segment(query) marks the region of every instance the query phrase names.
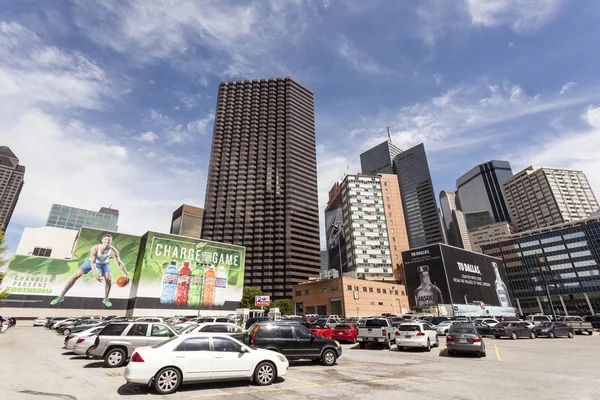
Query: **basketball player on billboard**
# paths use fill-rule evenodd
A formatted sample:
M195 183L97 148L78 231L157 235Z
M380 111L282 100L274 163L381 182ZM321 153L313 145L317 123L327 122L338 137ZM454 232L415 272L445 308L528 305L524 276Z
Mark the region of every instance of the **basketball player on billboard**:
M110 257L113 257L123 274L117 281L118 286L124 286L128 284L130 280L129 274L119 256L119 251L111 246L113 237L109 234L105 234L102 238L101 243L92 247L90 253L90 257L84 264L79 267L75 273L67 282L60 295L51 301L49 305L56 305L63 302L66 294L77 281L82 276L92 271L95 279L99 282L105 281L105 295L102 302L106 307L112 307L112 303L109 299L109 294L111 289L112 279L110 264ZM121 278L126 278L123 284Z

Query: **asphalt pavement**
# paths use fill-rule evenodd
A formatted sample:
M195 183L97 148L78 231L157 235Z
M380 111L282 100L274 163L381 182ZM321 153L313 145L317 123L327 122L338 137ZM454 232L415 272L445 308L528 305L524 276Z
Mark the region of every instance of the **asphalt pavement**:
M146 398L193 399L213 398L242 400L271 399L285 400L310 399L496 399L542 398L546 399L600 399L600 334L576 336L572 339L506 339L484 338L488 357L482 358L467 355L450 358L444 348L445 339L441 338L439 349L435 348L430 352L412 350L400 352L393 346L391 350L376 347L360 350L357 345L344 345L343 354L334 367L327 367L307 361L292 361L289 374L268 387L259 387L244 381L186 385L173 395L161 396L144 386L128 384L123 379L124 368L110 369L104 368L102 362L75 355L62 349L64 337L42 327L29 327L20 325L0 335L1 372L0 391L5 399L18 400L61 399L67 400L134 399Z

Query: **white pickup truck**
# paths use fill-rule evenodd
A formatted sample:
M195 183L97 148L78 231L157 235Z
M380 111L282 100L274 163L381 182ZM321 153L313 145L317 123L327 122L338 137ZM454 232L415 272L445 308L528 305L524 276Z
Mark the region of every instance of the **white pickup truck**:
M558 318L559 322L564 322L571 326L575 333L581 333L585 332L589 335L593 335L594 329L592 323L584 320L584 318L577 316L563 316Z
M365 320L363 325L359 326L356 338L360 348L365 349L368 343L378 343L383 344L385 348L389 349L395 334L396 328L388 318L370 318Z

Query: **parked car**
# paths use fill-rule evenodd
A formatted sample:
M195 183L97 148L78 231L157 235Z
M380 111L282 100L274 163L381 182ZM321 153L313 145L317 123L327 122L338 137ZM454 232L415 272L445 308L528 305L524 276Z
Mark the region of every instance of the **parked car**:
M320 319L310 326L310 331L314 333L317 336L325 338L332 338L332 331L333 331L332 327L327 324L327 320L323 319Z
M91 329L87 331L81 332L76 335L75 343L72 350L75 354L80 355L87 355L88 357L92 357L87 354L88 351L94 344L98 334L104 329L104 326L100 326Z
M244 329L232 323L220 322L213 322L207 323L200 324L190 330L185 332L185 334L200 333L221 333L226 334L238 340L243 341Z
M593 328L596 329L600 329L600 315L588 315L584 317L584 320L591 323Z
M319 337L314 334L304 326L299 324L275 322L268 322L254 324L244 335L244 340L248 345L271 350L284 354L287 358L292 360L299 359L311 359L314 361L321 361L324 365L329 366L334 365L336 361L342 354L342 347L336 340Z
M447 320L439 323L436 327L436 331L437 335L447 335L450 329L453 325L460 324L463 322L461 321L451 320Z
M54 323L53 324L51 327L52 329L57 330L62 326L66 324L69 324L74 322L77 321L77 318L67 318L65 319L59 320Z
M452 325L446 338L446 344L448 352L448 355L453 356L457 352L466 352L475 353L480 357L485 357L486 355L485 344L480 334L478 334L473 324L467 323L463 324L454 324Z
M159 394L169 394L174 392L183 384L193 382L228 380L250 380L261 386L271 384L274 380L287 374L289 366L287 358L282 354L268 350L251 348L236 340L226 335L214 333L206 334L197 333L173 338L153 347L143 347L136 349L132 356L131 361L125 369L124 377L127 382L145 385L151 385Z
M356 343L356 337L358 333L357 329L355 325L351 323L347 323L343 324L338 324L332 329L331 338L335 340L341 341L345 341L353 343Z
M258 317L254 318L249 318L246 322L244 327L246 328L244 329L249 329L249 327L256 323L263 322L267 322L272 321L271 318L267 317Z
M46 325L48 321L47 317L38 317L34 320L33 325L34 326L44 326Z
M534 325L538 325L542 323L543 322L550 322L552 321L552 317L548 315L530 315L526 317L526 321L533 323Z
M97 336L93 346L88 350L88 355L97 358L104 359L104 365L109 368L113 368L122 366L126 360L130 358L136 348L146 346L152 346L179 335L167 325L162 323L136 322L125 323L112 323L106 326Z
M64 320L68 319L68 317L56 317L48 319L48 321L45 326L50 329L57 323Z
M525 322L503 322L496 325L492 328L492 333L496 339L503 337L509 337L513 339L517 339L523 337L528 338L535 339L536 335L527 325Z
M90 328L86 330L71 334L65 338L65 343L63 348L69 350L74 350L76 344L81 343L77 340L90 336L94 338L88 343L90 343L88 347L93 343L97 334L103 329L105 325L101 325L103 326L98 326Z
M585 333L592 336L594 328L591 322L583 320L584 318L577 316L563 316L557 319L559 322L563 322L570 326L575 334Z
M179 334L181 334L183 331L190 330L198 326L198 325L199 324L186 322L187 323L180 323L172 326L173 330L174 330Z
M429 323L423 322L412 322L408 323L403 323L398 326L395 332L395 344L397 345L399 352L409 347L417 347L425 349L426 351L430 351L432 346L439 347L439 340L436 332Z
M370 318L365 320L363 326L359 325L357 339L360 348L366 348L367 343L378 343L383 344L385 348L390 348L391 342L394 338L395 326L386 318Z
M476 321L472 323L476 331L480 336L484 337L488 335L491 335L491 331L492 327L480 321Z
M475 321L478 321L492 327L499 323L500 322L495 319L491 318L476 318Z
M149 322L166 323L164 318L158 317L141 317L136 319L135 318L135 322Z
M444 321L448 321L450 319L446 317L427 317L429 318L425 318L430 321L430 323L434 326L436 326L440 323Z
M102 320L88 319L76 321L71 324L66 324L60 327L57 331L68 337L72 333L80 332L96 326L103 323Z
M553 338L560 336L565 336L570 338L574 338L574 329L565 322L544 322L539 325L533 328L531 332L534 332L537 337L542 336Z

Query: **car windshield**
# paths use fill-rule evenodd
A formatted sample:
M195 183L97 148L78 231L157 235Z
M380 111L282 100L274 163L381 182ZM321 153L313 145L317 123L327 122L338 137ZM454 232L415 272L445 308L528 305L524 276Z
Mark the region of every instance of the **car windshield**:
M159 343L151 347L154 348L158 348L180 337L176 336L175 336L169 339Z
M543 316L534 316L533 320L536 321L547 321L548 319L547 317Z
M335 326L335 329L351 329L349 325L348 325L339 324Z
M510 325L510 323L502 322L503 323L499 323L494 326L496 327L506 327Z
M194 324L184 327L186 329L184 329L180 332L177 333L186 333L190 332L199 326L198 324Z
M464 326L453 326L450 331L450 333L459 333L470 334L474 334L476 333L474 329L472 327Z
M400 331L420 331L420 327L417 325L400 325L399 328Z
M184 325L180 325L178 326L173 326L172 329L176 331L178 333L182 332L183 331L189 327Z
M325 322L320 322L318 321L314 324L313 324L312 328L317 329L327 329L328 327Z
M541 327L552 327L553 325L553 323L549 322L544 322L539 325Z
M374 319L370 320L367 320L364 326L367 327L387 327L388 325L387 320L383 319Z
M448 321L443 321L439 323L438 326L443 326L448 325L452 322Z

